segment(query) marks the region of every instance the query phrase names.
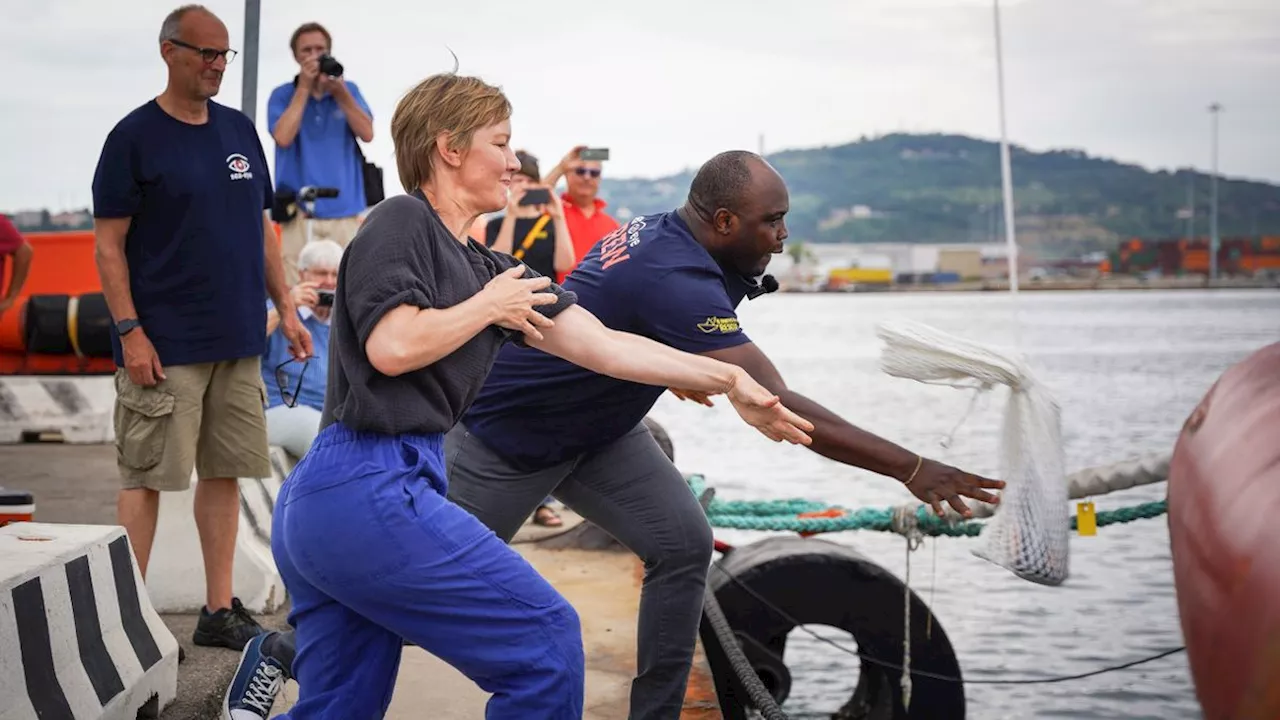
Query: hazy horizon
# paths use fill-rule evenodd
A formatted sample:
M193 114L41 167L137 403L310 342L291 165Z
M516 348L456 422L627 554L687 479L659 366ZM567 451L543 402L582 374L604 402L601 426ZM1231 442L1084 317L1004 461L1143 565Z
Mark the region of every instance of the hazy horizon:
M449 70L457 53L461 70L502 86L514 104L514 145L533 151L548 168L576 143L611 147L607 177L655 179L678 173L725 149L756 149L763 133L766 153L838 145L894 132L954 134L999 141L991 0L812 0L796 11L778 12L772 2L709 0L692 5L671 0L609 4L567 0L546 7L501 0L485 6L486 15L459 5L432 6L401 0L360 4L333 0L279 0L262 4L256 121L270 164L275 153L265 125L267 95L296 72L287 37L301 22L320 21L334 34L333 51L373 108L375 137L365 155L385 169L388 194L399 194L388 123L400 95L425 75ZM1280 2L1260 0L1001 0L1009 142L1033 151L1074 150L1151 170L1210 169L1210 102L1222 102L1219 174L1228 178L1280 183L1280 92ZM71 210L91 205L90 182L105 135L123 116L162 91L166 78L156 39L160 23L178 0L137 0L122 7L81 0L16 4L0 28L0 60L20 70L11 92L0 100L0 136L7 139L0 176L0 208ZM216 102L239 109L244 58L244 0L210 0L204 3L226 23L233 48L243 52L228 68Z

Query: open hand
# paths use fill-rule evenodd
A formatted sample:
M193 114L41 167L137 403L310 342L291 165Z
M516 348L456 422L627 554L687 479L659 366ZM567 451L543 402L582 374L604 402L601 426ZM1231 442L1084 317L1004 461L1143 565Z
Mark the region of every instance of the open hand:
M537 306L553 304L559 299L554 293L540 292L551 284L551 278L543 276L526 279L522 277L526 271L525 265L518 265L496 276L486 284L482 292L491 303L496 317L493 323L508 329L520 331L532 340L543 340L538 328L549 328L554 326L554 322L536 310Z
M960 496L968 497L991 504L998 504L999 498L985 489L1004 489L1005 482L978 476L932 460L923 459L918 470L906 486L914 496L930 505L938 516L942 517L944 513L942 502L946 502L957 512L966 517L971 517L972 513Z
M810 445L812 440L808 433L814 430L813 424L797 415L780 403L780 398L767 390L742 370L737 376L734 383L727 393L730 401L740 416L763 434L776 442L785 440L794 444Z

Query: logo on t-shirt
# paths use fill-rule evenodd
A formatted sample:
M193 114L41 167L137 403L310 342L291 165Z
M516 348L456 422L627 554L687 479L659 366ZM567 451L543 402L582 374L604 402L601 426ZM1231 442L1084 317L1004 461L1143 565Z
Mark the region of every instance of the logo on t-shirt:
M629 223L619 227L600 240L601 268L605 270L630 258L628 251L640 243L639 233L646 227L644 216L638 216Z
M230 180L253 179L253 174L250 170L250 164L246 157L238 153L234 153L226 158L227 167L231 171Z
M739 320L735 317L718 317L708 316L706 320L696 326L701 331L708 334L712 333L729 334L736 332L740 329Z

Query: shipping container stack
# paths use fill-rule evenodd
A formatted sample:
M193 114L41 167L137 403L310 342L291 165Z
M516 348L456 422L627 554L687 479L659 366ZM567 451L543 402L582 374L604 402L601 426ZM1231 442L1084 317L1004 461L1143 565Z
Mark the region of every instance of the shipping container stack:
M1118 250L1110 254L1109 263L1111 272L1128 276L1156 271L1165 276L1208 275L1210 271L1210 241L1205 238L1187 239L1183 238L1149 239L1133 238L1121 244ZM1280 273L1280 237L1245 238L1233 237L1221 239L1218 251L1218 263L1219 273L1226 276L1246 276Z

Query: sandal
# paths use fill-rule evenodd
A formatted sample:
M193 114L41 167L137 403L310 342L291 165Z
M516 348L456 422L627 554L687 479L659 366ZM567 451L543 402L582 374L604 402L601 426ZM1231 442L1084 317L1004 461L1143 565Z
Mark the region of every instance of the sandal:
M534 523L545 527L558 527L562 525L563 521L553 509L546 505L538 507L534 514Z

